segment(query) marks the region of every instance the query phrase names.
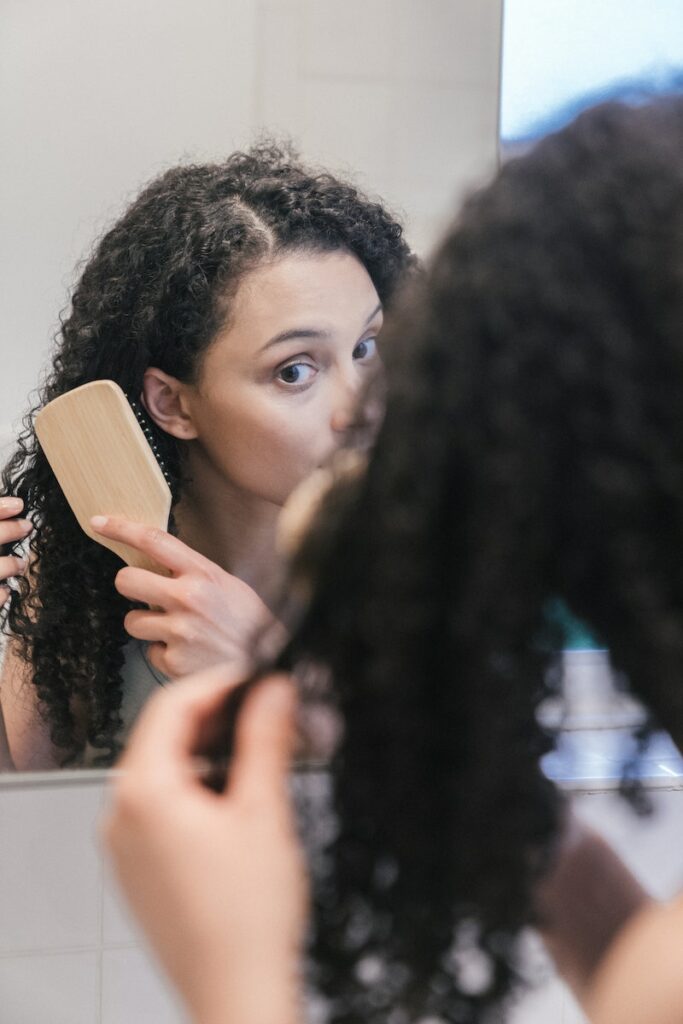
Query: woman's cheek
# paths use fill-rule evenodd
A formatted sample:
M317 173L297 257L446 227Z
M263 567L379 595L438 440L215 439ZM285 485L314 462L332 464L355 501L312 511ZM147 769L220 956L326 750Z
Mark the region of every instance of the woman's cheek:
M291 401L285 407L261 400L262 395L251 395L251 402L246 396L239 410L233 406L231 417L223 417L220 432L223 438L223 470L235 484L273 500L284 501L295 486L326 459L334 446L329 421L319 403L302 404Z

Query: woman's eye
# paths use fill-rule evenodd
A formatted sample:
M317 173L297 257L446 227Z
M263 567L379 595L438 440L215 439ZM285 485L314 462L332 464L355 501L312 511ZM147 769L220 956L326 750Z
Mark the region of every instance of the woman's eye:
M363 360L372 358L376 355L377 349L376 338L369 338L358 343L353 352L353 358L357 360Z
M316 373L315 368L307 363L298 362L286 366L280 369L277 374L277 379L283 383L289 385L298 385L308 383Z

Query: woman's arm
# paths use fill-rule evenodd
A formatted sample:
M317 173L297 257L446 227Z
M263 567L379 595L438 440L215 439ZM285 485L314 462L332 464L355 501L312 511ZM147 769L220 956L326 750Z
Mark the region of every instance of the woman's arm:
M126 898L197 1024L302 1024L301 957L308 912L308 883L287 784L294 737L295 689L286 677L273 677L258 684L248 696L238 716L228 787L221 794L207 788L198 774L196 759L217 743L225 727L224 708L235 677L220 667L179 682L156 695L144 708L120 764L121 774L113 783L111 809L101 829Z
M13 768L18 771L29 770L46 770L60 767L58 753L51 742L48 725L39 713L36 693L32 684L31 667L19 657L15 642L7 637L5 654L0 681L0 699L8 751Z
M0 653L0 767L4 770L15 770L50 768L56 767L58 763L49 736L48 728L38 712L36 695L32 683L30 667L19 656L11 636L1 636L2 649ZM14 544L27 538L33 528L30 520L17 518L23 510L22 499L0 498L0 546ZM27 574L27 560L19 556L7 555L0 557L0 608L9 600L10 592L4 581L8 578Z
M681 967L681 951L683 947L683 896L666 905L652 904L633 917L618 936L597 971L585 1001L586 1011L592 1024L683 1024L683 971Z
M14 771L15 769L13 761L11 757L2 708L0 703L0 772Z
M546 946L559 972L584 1007L602 963L625 924L645 908L652 906L652 899L608 844L599 834L582 823L569 811L557 858L552 869L536 891L536 909L541 922L540 931Z

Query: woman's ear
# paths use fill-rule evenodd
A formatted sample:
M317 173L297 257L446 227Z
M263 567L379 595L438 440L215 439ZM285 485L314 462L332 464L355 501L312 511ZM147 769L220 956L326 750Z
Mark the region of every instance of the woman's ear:
M144 373L141 400L148 414L159 427L167 433L181 440L189 440L197 437L197 432L190 413L186 393L187 386L177 379L156 368L150 367Z

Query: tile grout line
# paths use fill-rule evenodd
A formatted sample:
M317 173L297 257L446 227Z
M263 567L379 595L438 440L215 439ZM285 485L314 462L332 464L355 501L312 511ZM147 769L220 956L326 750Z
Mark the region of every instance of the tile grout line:
M97 956L98 1016L98 1024L102 1024L103 1014L103 966L104 944L104 924L105 878L104 859L103 852L97 841L96 836L92 836L98 857L99 871L98 927L99 941L99 947ZM101 794L98 816L98 822L101 817L103 808L103 802Z
M131 941L129 942L114 942L104 945L99 943L68 946L38 947L32 948L24 947L0 951L0 961L17 958L46 957L68 956L86 953L98 953L100 949L104 952L127 950L135 950L143 948L139 942Z

